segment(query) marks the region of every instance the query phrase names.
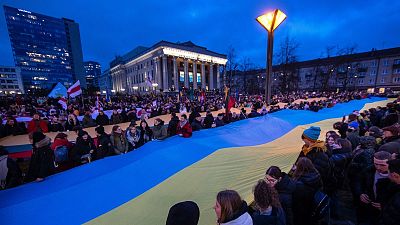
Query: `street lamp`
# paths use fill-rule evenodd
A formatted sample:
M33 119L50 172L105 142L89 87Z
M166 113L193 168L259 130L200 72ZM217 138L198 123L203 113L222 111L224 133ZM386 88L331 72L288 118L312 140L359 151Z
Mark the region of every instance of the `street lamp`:
M255 19L267 30L268 34L267 57L266 79L265 90L265 95L267 104L271 104L271 94L272 84L271 80L272 68L273 42L273 38L274 36L273 34L275 29L286 19L286 15L281 11L277 9L275 11L269 12L258 17Z
M157 86L158 88L158 83L152 83L153 89L154 90L156 90Z
M139 87L137 86L133 86L134 91L137 91Z

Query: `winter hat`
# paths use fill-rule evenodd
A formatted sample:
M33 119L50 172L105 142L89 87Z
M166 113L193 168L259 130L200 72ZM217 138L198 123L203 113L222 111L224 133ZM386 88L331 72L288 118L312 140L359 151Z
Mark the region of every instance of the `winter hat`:
M97 126L99 127L95 128L95 131L100 134L104 134L105 132L104 127L102 126Z
M349 124L348 125L349 128L358 129L359 125L357 121L354 121Z
M390 142L385 144L384 144L381 146L380 146L378 151L380 152L381 151L385 151L391 153L391 154L396 153L396 154L400 153L400 143L394 142Z
M314 141L318 140L318 139L320 135L321 130L320 127L312 126L307 129L305 131L304 129L303 136L306 138Z
M369 128L369 135L375 137L375 138L379 138L382 137L383 133L381 129L380 128L376 126L373 126Z
M170 208L167 219L166 224L167 225L197 225L198 223L200 213L198 205L195 202L191 201L184 201L186 202L181 202L174 205Z
M36 143L46 138L46 136L41 132L34 132L32 135L33 144L34 143Z
M385 127L381 130L386 131L390 131L394 136L398 136L400 132L399 129L399 127L395 125L390 125L392 126Z
M375 137L371 136L363 136L359 138L360 142L360 145L365 148L374 148L376 144L376 140Z

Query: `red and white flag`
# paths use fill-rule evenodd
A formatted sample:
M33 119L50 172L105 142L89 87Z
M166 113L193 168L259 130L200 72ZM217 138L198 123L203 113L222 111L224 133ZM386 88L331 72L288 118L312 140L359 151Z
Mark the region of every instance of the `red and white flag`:
M81 94L82 94L82 90L80 85L80 81L78 80L77 82L70 87L67 91L68 95L73 98Z
M58 102L63 108L65 111L67 108L67 100L63 97L61 97Z

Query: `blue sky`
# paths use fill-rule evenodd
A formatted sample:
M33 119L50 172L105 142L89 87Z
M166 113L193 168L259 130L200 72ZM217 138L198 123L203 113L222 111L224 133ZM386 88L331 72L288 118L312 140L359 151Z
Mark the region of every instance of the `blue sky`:
M150 46L161 40L176 42L182 42L190 40L195 43L217 52L226 54L228 47L232 44L238 55L238 60L246 56L256 65L265 67L266 45L266 31L254 20L257 16L271 9L279 8L289 16L275 32L275 50L279 47L280 42L288 35L299 43L297 54L300 60L318 58L322 56L327 46L336 46L343 47L357 45L357 52L368 51L374 48L380 49L400 46L400 1L344 0L329 1L325 0L283 0L279 1L239 0L165 0L161 1L147 0L140 1L132 0L117 0L111 1L95 0L20 0L8 1L0 0L1 5L8 5L59 18L63 17L72 19L79 23L84 59L101 62L103 68L108 68L109 62L117 55L124 54L139 45ZM1 6L0 11L0 65L14 65L3 9Z

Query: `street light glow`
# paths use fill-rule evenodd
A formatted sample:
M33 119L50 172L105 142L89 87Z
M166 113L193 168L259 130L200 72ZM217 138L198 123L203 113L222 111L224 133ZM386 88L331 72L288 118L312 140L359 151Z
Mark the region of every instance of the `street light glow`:
M264 14L256 18L256 19L264 28L268 30L268 32L274 31L286 18L287 17L283 12L278 9L275 10Z

